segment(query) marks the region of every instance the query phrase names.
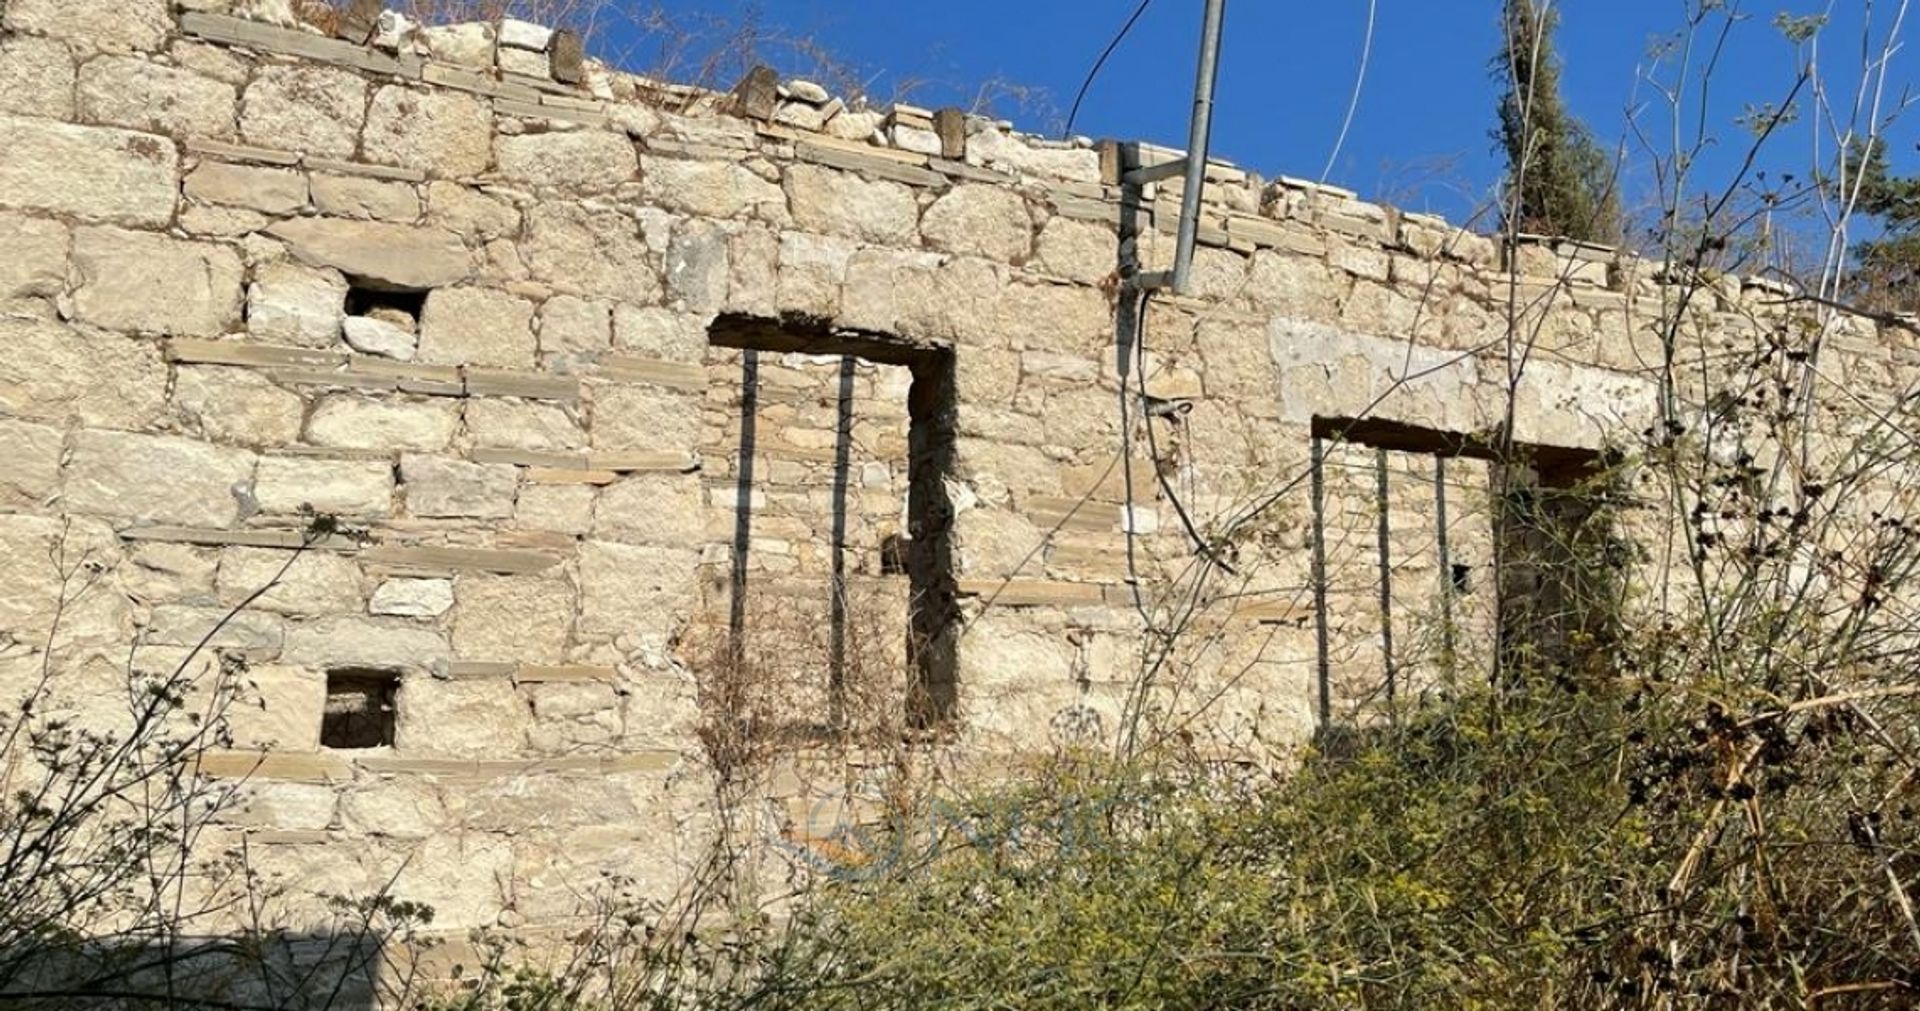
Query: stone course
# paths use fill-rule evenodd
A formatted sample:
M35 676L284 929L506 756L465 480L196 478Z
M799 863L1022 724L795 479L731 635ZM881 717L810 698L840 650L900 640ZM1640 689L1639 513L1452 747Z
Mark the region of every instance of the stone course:
M1318 420L1366 415L1441 433L1482 433L1500 421L1505 363L1480 349L1502 332L1509 281L1539 294L1551 347L1518 388L1518 435L1542 446L1592 450L1652 417L1646 309L1663 285L1631 257L1542 239L1512 247L1322 185L1212 166L1193 293L1154 300L1138 377L1115 337L1121 221L1132 221L1147 270L1170 262L1179 186L1126 194L1118 184L1120 145L1045 141L961 112L851 105L801 81L722 95L608 71L538 25L441 25L367 45L253 13L276 5L195 0L3 0L0 12L0 587L0 635L81 667L129 639L179 654L304 547L313 514L341 522L214 640L214 650L250 661L262 704L234 713L235 748L204 763L208 774L252 780L230 827L260 842L266 875L304 895L399 878L400 896L433 903L446 930L563 919L610 868L668 897L698 848L709 787L698 728L701 635L726 628L736 579L749 609L790 623L795 722L824 718L831 598L840 592L877 625L904 695L908 623L937 604L958 621L951 742L957 754L999 758L1115 727L1141 647L1135 597L1195 561L1169 488L1207 525L1305 469ZM1316 726L1305 487L1285 495L1242 568L1259 574L1219 621L1221 649L1195 663L1213 739L1228 757L1305 741ZM1383 659L1368 597L1378 461L1372 449L1343 445L1326 460L1334 584L1333 670L1341 699L1360 699ZM1432 553L1434 457L1395 453L1385 496L1406 540L1405 608L1430 610L1452 576ZM399 679L392 747L325 749L318 730L330 672L380 671ZM44 642L57 584L47 549L66 519L107 568L99 599ZM1460 462L1451 541L1468 567L1486 562L1485 466ZM1864 323L1836 367L1882 377L1913 372L1912 352ZM1765 294L1730 278L1704 311L1703 326L1730 326ZM928 575L943 536L951 572Z

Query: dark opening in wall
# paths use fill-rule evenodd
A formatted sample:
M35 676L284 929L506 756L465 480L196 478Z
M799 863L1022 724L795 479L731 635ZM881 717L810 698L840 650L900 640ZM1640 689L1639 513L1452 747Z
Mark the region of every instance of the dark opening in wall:
M395 704L399 681L398 675L389 671L348 668L328 672L326 697L321 730L322 747L337 749L367 749L391 746L394 740Z
M356 282L349 287L346 303L346 314L350 316L368 316L378 318L385 316L402 316L417 324L423 311L428 292L421 290L396 290L374 287Z
M778 514L783 504L802 501L782 482L781 472L795 469L779 456L784 437L772 423L798 424L809 437L828 431L832 448L810 447L801 455L833 470L829 480L817 480L806 501L825 499L833 515L814 534L827 543L825 636L830 725L841 725L867 687L847 683L864 635L855 584L862 573L906 577L907 724L922 729L944 724L955 713L958 607L951 546L953 511L945 486L953 466L955 423L953 350L948 346L834 326L813 318L772 319L732 314L717 318L708 332L711 347L739 351L737 417L731 423L738 465L728 490L734 508L729 631L738 658L749 633L748 595L777 577L754 563L754 553L792 527L792 516ZM899 385L874 381L886 394L897 426L900 388L905 385L906 439L891 462L870 459L856 467L850 454L871 449L863 441L891 438L860 412L872 405L866 375L891 371ZM905 477L905 529L867 540L852 535L873 538L873 495L882 493L855 471L869 471L894 495ZM796 368L773 355L805 355L821 373L797 408L793 396ZM884 510L900 525L897 497ZM756 472L756 458L762 458L773 473Z

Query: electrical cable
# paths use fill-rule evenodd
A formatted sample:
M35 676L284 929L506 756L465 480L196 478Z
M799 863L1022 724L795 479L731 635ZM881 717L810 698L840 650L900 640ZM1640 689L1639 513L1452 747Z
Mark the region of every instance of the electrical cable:
M1378 0L1369 0L1366 31L1357 76L1342 126L1320 179L1323 184L1331 177L1355 120L1362 93L1368 74L1374 44L1377 20Z
M1128 36L1151 5L1154 0L1141 0L1138 6L1090 69L1073 102L1062 133L1062 140L1070 138L1081 107L1093 84L1109 59Z

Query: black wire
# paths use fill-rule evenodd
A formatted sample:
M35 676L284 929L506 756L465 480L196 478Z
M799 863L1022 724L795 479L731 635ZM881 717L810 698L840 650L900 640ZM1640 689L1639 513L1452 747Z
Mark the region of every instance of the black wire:
M1141 2L1100 56L1088 73L1075 98L1062 133L1063 140L1071 137L1073 127L1083 103L1096 79L1112 55L1128 36L1132 30L1151 5L1154 0L1141 0Z

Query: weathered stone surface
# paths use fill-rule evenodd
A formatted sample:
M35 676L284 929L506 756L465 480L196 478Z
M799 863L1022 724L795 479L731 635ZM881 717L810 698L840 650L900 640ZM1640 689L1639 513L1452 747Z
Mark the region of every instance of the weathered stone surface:
M1017 347L1083 353L1112 340L1112 308L1099 290L1080 286L1043 285L1014 285L1007 289L999 311L999 329L1004 339Z
M666 262L666 275L669 294L681 309L691 312L713 312L725 306L728 298L730 277L728 236L719 226L703 222L686 224L674 230Z
M287 243L293 254L309 264L335 268L352 278L414 291L452 285L467 277L472 268L471 257L455 235L442 229L333 218L303 218L277 223L268 231Z
M1119 265L1118 237L1114 229L1108 226L1056 216L1042 229L1038 244L1038 263L1041 269L1053 276L1083 283L1097 283L1117 270Z
M308 200L308 185L305 175L297 170L248 166L204 160L186 176L185 193L197 201L251 209L274 215L291 214L306 207Z
M737 163L648 157L643 164L642 195L651 204L700 216L725 218L751 216L775 223L783 223L788 215L786 195L779 186Z
M977 255L1005 262L1022 262L1032 251L1032 220L1025 201L1018 192L995 186L975 184L956 187L928 207L921 223L921 229L930 245L948 252Z
M184 241L112 228L87 227L75 232L74 265L79 281L73 300L77 318L103 328L175 335L208 336L224 333L239 320L243 271L238 256L226 246Z
M15 31L48 35L69 40L86 49L127 50L153 50L159 48L171 26L172 21L166 0L12 0L0 10L6 27Z
M348 344L357 351L407 361L413 360L417 355L419 336L412 330L380 318L355 316L346 318L343 323L343 334Z
M367 114L367 85L365 79L346 70L312 65L274 65L261 68L243 96L240 123L241 135L248 143L285 150L343 157L353 155Z
M510 465L481 465L439 457L409 454L401 459L401 475L409 514L418 517L504 518L511 516L518 483L518 469Z
M521 754L530 712L509 679L445 681L414 677L404 682L397 710L395 749L402 754L502 758Z
M614 314L614 344L618 349L637 352L648 357L670 361L692 362L701 360L707 349L707 317L701 314L675 312L664 308L641 308L625 305L617 305Z
M1100 181L1099 156L1097 151L1089 149L1055 148L1038 148L996 129L990 129L971 135L968 140L968 161L1012 173L1058 178L1095 184Z
M274 667L254 671L257 704L242 705L228 715L237 749L273 749L289 752L310 751L317 748L325 695L324 678L311 671ZM331 784L262 780L249 784L246 799L222 819L282 831L321 831L333 824L339 797Z
M850 174L803 163L788 169L788 187L794 220L805 229L884 243L915 245L918 241L919 207L913 191L904 185L883 181L867 181Z
M339 341L349 286L345 278L336 270L280 261L258 267L247 294L247 327L250 335L262 341L308 347L333 348Z
M452 581L444 579L425 579L397 578L383 581L374 593L369 607L372 614L382 616L431 618L445 614L453 607L455 600Z
M593 448L601 450L634 450L639 449L686 450L696 446L700 429L700 411L698 397L681 392L636 385L599 386L594 393L591 431Z
M603 191L633 180L640 164L633 143L622 134L604 130L578 130L499 137L494 141L499 173L506 178L522 184L588 192Z
M177 370L173 394L173 411L187 428L212 441L255 446L287 445L298 441L304 416L304 402L298 394L277 385L256 372L236 368L183 366Z
M554 452L578 449L585 445L586 437L580 426L566 409L556 405L515 399L483 398L471 401L467 406L466 419L471 442L477 447L514 449L537 452Z
M435 59L476 68L492 68L494 60L495 31L493 25L483 22L472 22L462 24L430 26L423 30L422 36Z
M562 295L548 300L540 309L539 344L542 356L563 355L590 355L609 350L612 339L612 315L609 303Z
M527 214L527 237L520 250L535 277L562 291L591 296L620 298L649 303L658 297L661 282L657 268L649 262L648 251L636 221L619 211L590 209L581 205L548 203L540 205Z
M459 659L529 662L553 662L563 660L575 610L575 594L565 579L543 577L467 575L458 580L452 623L453 654Z
M233 85L135 57L101 57L85 63L78 76L78 93L81 116L104 124L183 137L192 136L228 139L235 135L237 94Z
M255 459L252 453L174 437L138 435L103 431L84 431L73 435L71 460L66 471L63 492L65 506L72 511L141 523L168 523L186 526L228 527L243 516L243 504L248 500Z
M65 286L71 238L66 225L54 220L0 212L0 248L8 251L0 260L0 300L28 296L52 296L60 293Z
M555 532L576 536L584 534L590 528L596 489L585 485L529 485L520 492L515 515L515 525L524 529Z
M171 221L179 189L177 152L173 143L162 138L111 128L79 126L0 115L0 206L71 214L86 219L133 225L161 226Z
M502 368L532 368L536 359L536 339L531 328L536 309L532 302L506 293L480 288L446 288L433 291L428 297L422 315L418 359L426 363L452 365L470 364Z
M315 408L307 426L307 439L317 445L349 449L432 451L444 449L451 441L459 423L457 405L444 401L417 399L396 399L376 400L347 394L325 397Z
M521 220L520 212L509 202L459 184L436 181L427 186L427 222L482 241L517 233Z
M8 462L0 471L0 508L30 508L43 503L53 495L58 485L64 435L58 429L17 421L0 419L0 458Z
M492 111L482 98L448 90L425 91L390 85L376 92L367 114L364 150L369 160L426 172L437 177L464 178L485 172L491 160Z
M65 119L72 116L74 107L75 65L68 47L58 40L26 36L12 36L0 40L0 112Z
M271 655L278 652L284 641L284 623L278 616L254 611L233 612L227 607L171 605L154 608L142 645L155 646L198 647L204 640L209 649L240 650Z
M603 489L595 506L591 533L598 539L617 542L684 546L703 541L706 519L704 490L698 474L647 474L628 477Z
M582 634L614 638L639 637L646 641L663 642L692 612L695 602L693 572L698 560L696 552L686 549L589 541L582 545L580 557L581 610L577 623Z
M324 215L411 224L421 216L421 204L413 185L362 177L325 174L316 174L312 181L313 199L318 210Z
M428 670L449 658L447 644L439 633L408 623L392 623L360 618L333 617L294 626L288 630L281 659L290 665L321 669L340 667Z
M216 582L222 604L237 605L258 593L250 608L293 615L318 615L359 611L363 602L360 569L346 556L323 551L295 552L254 548L236 547L223 550Z
M167 371L156 344L111 334L83 332L55 323L26 319L0 317L0 346L8 349L0 358L0 407L19 417L58 421L73 419L88 425L123 428L142 428L165 410Z
M254 494L258 506L264 513L293 514L308 512L347 517L382 517L391 512L394 481L392 465L382 462L267 456L259 461Z

